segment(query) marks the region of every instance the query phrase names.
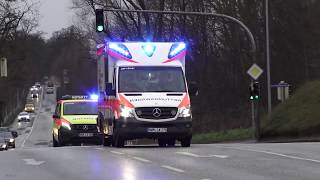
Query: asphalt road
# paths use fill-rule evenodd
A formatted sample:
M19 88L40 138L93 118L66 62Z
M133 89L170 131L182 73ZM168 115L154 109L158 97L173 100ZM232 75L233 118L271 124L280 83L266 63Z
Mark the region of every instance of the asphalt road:
M181 179L186 180L203 180L207 179L218 180L269 180L273 179L290 180L320 180L320 143L281 143L276 144L270 143L251 143L194 145L190 148L175 147L165 148L150 145L146 146L129 146L120 149L108 147L96 146L82 146L53 148L51 140L51 126L52 122L51 115L54 108L54 99L55 95L46 95L44 99L40 99L34 118L33 126L26 129L17 139L17 148L14 150L0 152L0 179L17 180L39 179L54 180L60 179L67 180L109 179L116 180L140 180L144 179L159 180Z

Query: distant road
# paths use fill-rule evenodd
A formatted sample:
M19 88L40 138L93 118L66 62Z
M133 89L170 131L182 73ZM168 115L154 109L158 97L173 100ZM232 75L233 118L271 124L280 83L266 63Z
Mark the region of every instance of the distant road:
M169 180L173 179L192 180L278 180L320 180L320 143L279 143L257 144L251 143L194 145L190 148L173 147L169 148L160 148L157 146L130 146L120 149L108 147L96 146L85 146L53 148L51 144L51 129L52 121L51 117L55 102L55 95L46 95L36 114L31 134L28 133L19 137L22 143L17 149L4 152L0 152L0 179L17 180L39 179L54 180L61 179L65 180L69 179L82 180L94 179L129 180Z

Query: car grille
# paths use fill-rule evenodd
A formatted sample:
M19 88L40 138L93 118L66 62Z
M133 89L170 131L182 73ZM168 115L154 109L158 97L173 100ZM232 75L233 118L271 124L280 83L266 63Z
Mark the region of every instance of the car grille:
M135 111L137 115L139 118L148 119L168 119L173 118L176 116L178 109L179 108L171 107L144 107L140 108L135 108Z
M93 131L97 130L97 126L94 124L74 124L73 123L72 128L78 131Z

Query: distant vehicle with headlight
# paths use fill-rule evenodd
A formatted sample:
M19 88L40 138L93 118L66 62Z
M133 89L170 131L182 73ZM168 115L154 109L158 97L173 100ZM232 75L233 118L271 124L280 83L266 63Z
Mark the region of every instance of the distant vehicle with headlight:
M132 42L121 43L109 42L99 46L97 53L100 58L107 57L108 61L108 73L107 77L105 97L100 99L99 106L98 129L104 136L104 145L112 145L118 147L124 146L126 140L142 138L152 138L158 141L159 146L174 146L176 141L180 141L183 147L190 147L192 136L192 119L190 98L189 95L194 95L198 92L195 84L191 84L188 89L185 73L185 58L187 46L182 42L175 43L147 42Z
M0 138L0 151L8 150L8 147L7 143L4 138Z
M35 107L34 104L30 103L27 103L25 106L24 111L27 112L31 113L35 111Z
M19 113L17 118L18 120L18 122L30 122L30 114L27 112L23 112Z
M7 148L15 148L15 138L12 134L11 132L0 132L0 139L4 139L7 145Z
M59 99L57 103L55 111L53 115L53 126L52 131L53 145L54 147L63 146L68 144L81 143L86 143L101 144L101 136L98 132L97 127L97 98L99 97L93 95L89 96L73 96L67 95Z

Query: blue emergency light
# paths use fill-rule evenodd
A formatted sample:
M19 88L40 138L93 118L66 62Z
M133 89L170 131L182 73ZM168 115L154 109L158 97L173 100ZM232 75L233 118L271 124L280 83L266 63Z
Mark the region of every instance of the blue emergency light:
M116 43L109 43L109 49L115 52L120 55L125 57L129 59L132 59L132 56L128 49L124 44Z
M156 46L152 44L146 44L142 46L142 48L144 52L148 57L152 57L156 49Z
M171 59L175 57L181 53L186 50L186 44L182 42L178 43L174 43L171 47L169 53L168 58Z
M91 94L90 97L91 100L98 100L99 98L100 97L96 94Z

